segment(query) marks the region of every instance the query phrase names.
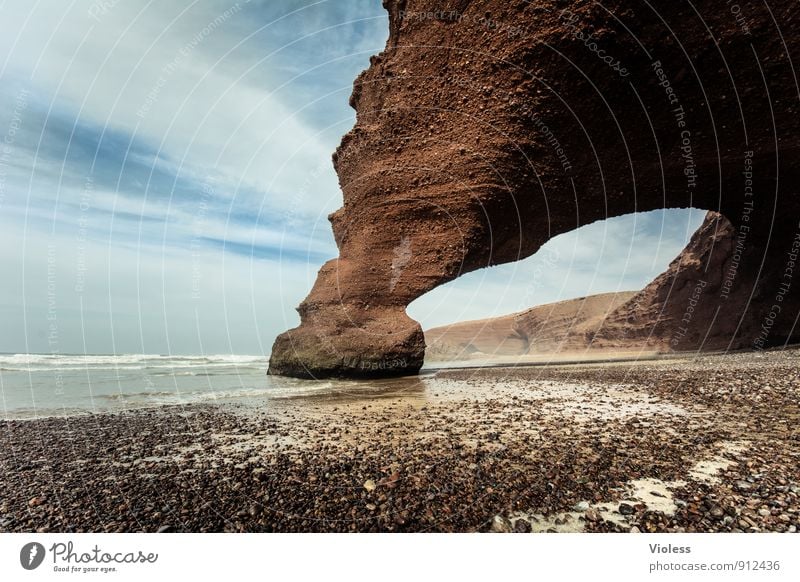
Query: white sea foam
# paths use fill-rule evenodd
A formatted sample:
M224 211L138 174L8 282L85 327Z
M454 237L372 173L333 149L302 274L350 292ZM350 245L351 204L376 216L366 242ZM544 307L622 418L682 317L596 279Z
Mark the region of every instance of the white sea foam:
M262 397L274 386L280 382L266 375L267 361L266 356L219 354L190 356L148 354L84 355L0 354L0 414L7 418L61 414L63 410L93 412L99 412L166 404L183 404L238 397Z
M46 371L65 371L84 368L112 370L116 369L135 370L165 368L173 369L203 367L209 368L265 366L267 360L266 356L226 354L193 356L175 355L130 354L116 355L59 355L37 354L15 354L13 355L0 355L0 371L11 371L35 372Z
M267 356L223 355L176 356L139 354L107 355L57 355L17 354L0 356L0 417L11 418L47 416L78 412L95 413L167 405L184 405L217 401L256 402L258 406L270 406L294 398L338 398L396 391L402 389L390 381L355 382L334 380L312 381L266 375Z

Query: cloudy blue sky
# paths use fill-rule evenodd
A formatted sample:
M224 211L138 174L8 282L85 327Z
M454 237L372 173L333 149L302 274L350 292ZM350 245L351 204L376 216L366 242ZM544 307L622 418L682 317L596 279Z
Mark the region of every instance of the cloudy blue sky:
M277 333L299 322L294 308L309 290L320 265L337 254L326 216L342 203L329 155L355 119L347 103L353 79L384 46L388 24L379 0L318 1L290 0L136 2L127 0L8 0L0 3L0 262L0 352L267 354ZM556 238L531 259L466 275L416 301L408 312L427 326L512 312L540 303L599 292L640 288L668 264L703 217L699 211L667 211L614 219Z

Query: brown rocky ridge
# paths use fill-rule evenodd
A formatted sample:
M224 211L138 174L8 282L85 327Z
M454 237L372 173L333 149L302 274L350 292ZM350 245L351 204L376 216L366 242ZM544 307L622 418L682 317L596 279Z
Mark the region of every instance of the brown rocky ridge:
M330 217L340 256L322 266L313 289L300 306L301 325L278 336L271 353L270 373L302 377L399 375L415 373L422 365L426 343L421 329L404 311L410 301L466 272L531 256L551 237L601 219L660 208L701 208L718 212L729 221L736 234L732 251L707 242L711 265L723 266L720 289L703 291L707 298L677 346L683 349L714 346L759 347L784 343L795 336L800 303L799 283L793 280L800 230L800 199L796 196L800 91L794 64L800 57L800 22L794 1L784 0L749 7L740 18L718 2L702 0L691 4L612 0L601 4L580 1L386 0L391 32L385 49L355 81L351 101L358 119L333 156L345 204ZM651 305L632 308L636 319L630 332L646 339L656 323ZM617 319L608 326L630 326L630 321ZM675 304L672 317L686 311Z

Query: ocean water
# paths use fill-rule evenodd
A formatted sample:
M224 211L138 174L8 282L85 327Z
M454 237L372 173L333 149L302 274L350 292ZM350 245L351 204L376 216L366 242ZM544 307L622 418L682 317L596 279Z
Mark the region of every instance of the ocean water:
M423 378L412 378L371 381L313 381L271 376L266 374L268 360L267 356L221 355L185 356L151 355L82 355L0 354L0 413L4 419L13 419L124 411L138 408L206 402L234 402L267 405L271 402L296 398L325 398L370 397L424 390Z

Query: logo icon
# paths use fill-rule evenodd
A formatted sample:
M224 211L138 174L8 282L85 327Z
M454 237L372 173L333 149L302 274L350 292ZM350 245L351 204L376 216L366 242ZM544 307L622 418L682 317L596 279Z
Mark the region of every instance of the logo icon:
M42 544L35 542L31 542L24 545L20 552L20 562L23 568L27 570L33 570L39 567L42 563L45 557L45 549Z

